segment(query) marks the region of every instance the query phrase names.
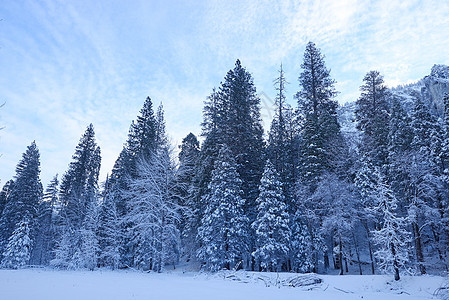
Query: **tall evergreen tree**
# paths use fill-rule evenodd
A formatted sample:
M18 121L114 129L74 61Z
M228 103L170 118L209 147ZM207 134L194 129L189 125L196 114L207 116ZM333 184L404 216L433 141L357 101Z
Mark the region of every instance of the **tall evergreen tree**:
M289 226L289 216L287 212L287 207L280 179L280 175L276 172L275 168L269 160L266 165L264 173L261 180L260 193L256 201L258 205L257 210L257 217L252 226L256 234L256 250L252 253L264 271L276 271L287 270L289 250L289 241L291 236L291 232Z
M0 192L0 219L2 214L4 208L8 202L10 198L11 193L14 187L14 180L10 179L12 180L7 181Z
M30 237L32 240L36 232L37 222L37 215L39 202L42 196L42 185L39 178L40 170L40 155L36 143L32 142L23 155L16 168L16 174L14 178L14 186L3 211L0 221L0 253L4 252L6 244L13 232L21 221L27 220L30 231Z
M237 162L237 169L242 181L243 196L247 200L246 211L253 219L255 215L255 200L258 194L258 188L262 174L264 165L263 150L264 152L263 132L263 128L261 124L260 109L260 99L256 96L256 91L251 74L243 68L239 60L237 60L234 69L229 71L226 76L218 91L213 93L206 104L204 110L204 116L203 129L207 140L210 135L212 140L216 140L212 144L217 145L226 144L232 152ZM219 149L211 150L216 155L209 164L209 166L206 170L210 172ZM211 173L201 175L207 178Z
M200 203L197 202L191 190L194 180L196 172L195 169L198 163L200 153L199 142L194 134L190 133L183 139L180 149L179 157L179 164L176 183L179 188L180 199L179 200L180 204L184 206L183 214L181 222L181 228L183 245L183 249L188 259L194 254L196 242L195 243L198 224L201 217L200 209L201 209Z
M42 265L48 265L52 258L56 239L55 227L57 208L59 200L58 195L59 191L58 187L59 185L59 181L56 175L48 185L43 196L42 201L40 201L38 209L38 227L33 250L31 256L31 260L33 264Z
M87 268L92 269L96 263L91 262L92 257L89 249L86 243L91 244L94 234L92 226L92 219L96 213L98 202L98 179L101 161L100 150L96 143L94 129L92 124L90 124L81 138L77 146L68 170L62 178L60 187L61 213L62 224L60 226L60 238L56 252L56 259L54 263L63 267L78 268Z
M17 227L9 238L3 254L2 266L7 268L16 269L24 266L28 263L30 259L30 255L32 244L29 222L25 216L25 219L17 224Z
M325 67L324 57L314 43L309 42L306 47L303 63L301 65L302 71L299 77L300 90L296 95L298 102L298 119L301 126L299 138L299 171L297 183L297 204L303 211L310 234L312 245L312 251L314 266L313 271L317 272L319 252L326 250L319 232L323 216L320 212L315 200L311 197L314 193L323 174L338 172L339 159L342 155L344 147L344 142L337 119L337 103L334 99L336 95L334 86L335 82L330 76L330 71ZM325 256L325 265L327 260Z
M198 236L201 246L198 250L198 258L205 263L205 267L210 270L229 269L243 267L244 260L250 259L245 256L248 250L248 237L247 232L248 220L243 211L244 201L241 196L242 192L241 188L242 182L237 171L237 164L230 149L225 145L223 145L218 156L209 186L209 192L203 197L206 204L206 210L202 217L201 224L198 230Z
M387 88L384 84L383 78L378 71L370 71L364 77L362 86L360 87L361 95L356 102L357 107L355 112L357 124L357 128L363 132L361 151L365 155L369 155L376 166L386 166L388 151L388 138L389 108L388 101L389 93Z
M115 195L120 192L116 190L117 186L113 189L109 188L109 178L107 178L105 184L103 196L103 200L99 208L99 219L98 238L100 253L99 261L101 266L106 266L115 269L121 267L121 263L120 259L124 249L123 249L122 245L124 237L124 233L121 226L122 218L120 217L116 202L117 197Z
M296 95L298 102L298 113L303 125L300 140L300 159L301 181L311 183L316 182L320 175L325 171L331 169L336 157L335 149L337 144L341 139L340 128L337 119L337 114L336 110L339 104L334 100L336 93L334 86L335 82L330 76L330 71L325 67L324 57L314 43L308 42L304 55L304 60L301 65L302 71L299 78L300 86L300 90Z
M129 131L128 138L119 156L114 165L105 193L105 197L109 198L114 203L119 219L124 219L129 212L129 201L132 200L128 197L130 189L129 183L139 177L138 166L138 161L150 161L158 146L159 140L164 135L158 134L163 128L158 126L157 119L163 117L162 106L156 117L153 110L153 104L151 98L147 97L144 102L143 106L136 120L132 122ZM133 265L133 242L127 234L131 225L121 221L120 247L121 251L121 263L129 266Z
M272 121L268 137L268 143L266 151L267 157L272 163L279 174L286 200L287 208L290 213L294 211L294 188L296 169L297 152L295 148L298 131L295 125L294 116L292 109L285 101L285 83L286 85L285 75L281 65L279 72L279 76L275 81L275 87L278 92L276 99L276 109L274 117Z

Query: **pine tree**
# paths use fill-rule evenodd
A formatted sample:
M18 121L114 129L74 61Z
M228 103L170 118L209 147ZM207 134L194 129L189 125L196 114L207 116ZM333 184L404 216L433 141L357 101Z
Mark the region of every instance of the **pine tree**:
M17 224L17 228L15 229L10 237L3 253L2 266L6 268L16 269L24 266L28 263L30 259L30 255L32 244L30 228L29 222L26 218Z
M319 252L323 250L326 254L324 242L319 231L323 219L318 206L311 197L314 193L323 174L339 172L338 167L345 145L337 119L337 103L334 99L336 95L334 86L335 82L330 76L330 71L325 67L324 57L314 43L309 42L306 47L303 63L301 65L302 71L299 77L300 90L296 95L298 102L298 119L301 127L299 137L299 159L296 196L298 201L297 205L301 208L306 220L305 222L309 228L312 245L312 260L314 264L313 272L317 272L318 268Z
M179 188L180 200L180 205L184 206L182 219L180 224L183 240L183 248L188 260L193 254L194 256L196 235L198 226L196 225L200 217L200 204L195 201L196 199L192 194L191 188L194 182L196 171L195 169L198 163L200 152L199 143L195 135L189 133L183 140L180 148L181 150L179 154L179 167L177 173L177 178L176 183Z
M264 165L263 150L264 152L263 132L263 128L261 124L260 109L260 100L256 95L256 91L251 74L243 68L239 60L237 60L234 69L229 71L226 76L218 91L213 92L205 106L204 111L203 133L207 139L210 135L213 141L211 152L217 155L219 148L213 145L227 144L234 156L237 164L237 170L242 180L242 189L244 198L247 200L245 211L251 218L255 218L255 200L258 194L258 188ZM205 168L206 174L202 174L202 177L208 178L217 156L210 158L206 158L210 166Z
M257 217L252 226L256 234L256 249L253 254L257 262L261 264L262 270L269 271L277 271L286 270L289 252L289 242L291 234L289 226L289 218L279 174L276 171L274 167L269 160L266 165L264 173L261 180L260 192L259 196L256 200L257 206Z
M55 245L56 236L55 227L57 208L59 200L58 198L59 188L58 190L59 181L56 174L48 185L38 208L38 226L31 260L33 264L42 265L48 265L53 258L53 252Z
M138 162L142 160L149 161L156 150L161 137L158 133L162 128L158 127L157 118L163 118L162 107L160 109L159 116L155 116L153 109L153 104L151 98L147 97L144 102L143 106L136 120L132 122L129 131L128 138L119 156L114 165L107 188L105 192L109 197L113 197L119 219L123 219L129 214L129 194L130 188L129 183L133 180L139 178L138 167ZM133 265L133 242L127 234L132 225L125 222L121 222L121 236L122 238L120 247L121 251L121 264L130 266Z
M388 180L398 200L398 212L403 216L408 216L407 220L412 228L416 259L417 264L421 274L426 274L426 269L424 263L424 259L422 237L423 231L419 228L426 223L429 216L433 215L432 211L432 207L437 194L438 179L435 175L436 169L429 155L429 148L425 152L421 152L423 143L420 139L422 129L420 125L421 121L411 121L397 100L393 99L391 110L388 143L388 172L389 176ZM417 117L416 110L412 118ZM417 125L413 129L409 124ZM422 112L420 112L418 117L422 116ZM420 104L416 107L422 108Z
M300 177L302 182L314 189L314 184L323 172L332 170L341 148L342 138L336 112L338 105L334 99L337 93L334 87L335 82L330 76L330 71L325 67L324 57L314 43L309 42L306 47L303 64L301 66L303 70L300 75L299 79L300 85L300 90L296 95L298 102L298 114L302 127L300 135L300 163L299 168L301 172Z
M295 180L297 155L296 150L296 138L298 133L293 111L289 105L285 101L285 75L281 65L279 72L279 76L275 81L275 87L278 92L276 99L276 110L271 125L268 137L268 143L266 151L267 157L272 163L279 174L283 189L283 192L286 198L287 209L291 214L294 210L294 184Z
M361 150L362 153L369 155L373 163L377 166L385 166L388 153L387 143L388 129L388 120L389 108L388 101L389 93L387 88L384 84L383 78L378 71L370 71L365 76L363 80L363 84L360 88L362 94L356 102L357 107L355 112L358 129L363 132Z
M381 213L370 208L375 206L377 199L377 191L378 177L375 168L367 156L361 156L358 171L356 172L354 181L356 193L358 194L358 198L360 202L359 210L357 216L365 230L371 263L371 271L374 276L375 272L375 265L373 245L371 243L371 234L372 228L378 228L378 220L381 220Z
M199 259L205 263L205 267L210 270L229 269L242 267L243 260L248 258L244 257L248 250L248 237L247 232L248 220L243 211L244 201L241 197L242 192L241 187L242 182L237 171L237 164L230 149L225 145L223 145L218 156L209 186L209 192L203 197L206 204L206 210L202 218L200 227L198 230L198 236L201 246L198 250L197 254Z
M99 209L99 217L98 240L100 252L99 262L101 266L107 266L117 270L121 265L120 259L123 252L123 248L122 246L124 235L121 226L122 219L119 214L115 199L116 201L115 193L120 192L115 189L112 189L108 187L109 181L107 177L104 189L104 194L102 202Z
M314 265L311 254L313 251L312 245L313 245L308 226L305 224L304 219L301 212L298 210L296 214L293 216L291 224L291 239L290 243L291 257L291 270L295 272L304 273L308 273L313 271Z
M36 221L39 202L42 196L42 185L39 178L40 170L39 152L35 142L33 142L27 148L16 168L16 174L14 178L14 186L3 211L0 221L0 253L4 253L6 243L18 224L23 220L28 220L28 224L32 240L36 229Z
M0 217L1 219L2 213L4 208L8 202L10 198L11 193L14 187L14 180L10 179L12 180L7 181L0 192Z
M92 247L96 247L95 226L93 223L96 217L98 201L98 179L101 161L100 150L96 143L94 129L90 123L77 146L68 170L64 175L61 181L60 191L61 209L61 223L58 229L60 238L57 243L56 258L52 263L62 267L75 268L85 268L92 269L96 266L96 262L91 261L96 260L96 256L92 254Z

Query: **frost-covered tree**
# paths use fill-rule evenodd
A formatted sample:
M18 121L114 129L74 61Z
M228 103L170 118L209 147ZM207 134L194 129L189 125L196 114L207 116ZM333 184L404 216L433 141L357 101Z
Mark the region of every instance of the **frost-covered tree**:
M9 200L11 193L14 187L14 180L10 179L12 180L7 181L0 192L0 218L1 218L3 210Z
M53 257L53 252L55 245L56 236L55 227L57 208L59 201L58 192L59 181L56 175L48 185L43 196L38 208L37 229L34 245L31 257L32 264L43 265L48 265Z
M361 152L370 157L375 166L385 166L388 153L387 142L388 144L388 116L389 112L388 101L389 93L387 88L384 84L383 77L378 71L370 71L364 77L362 86L360 87L361 95L356 102L357 107L355 112L357 124L357 128L363 132L361 148Z
M309 228L305 223L301 212L299 211L293 216L291 224L290 256L291 264L291 270L295 272L303 273L307 273L312 272L314 267L314 263L312 255L313 251L313 245Z
M95 236L98 200L98 179L101 161L100 150L96 143L94 130L92 124L90 124L81 138L77 146L68 170L61 179L60 194L61 207L60 214L60 221L58 227L59 240L57 242L56 256L52 263L60 267L79 268L87 268L92 269L97 265L91 261L96 260L96 255L91 254L97 250L88 247L96 245L97 241Z
M229 269L243 267L245 256L248 250L248 219L245 215L243 210L244 200L241 196L242 192L241 187L242 182L237 171L237 164L230 149L224 144L219 153L218 158L215 163L215 168L212 173L212 178L208 188L209 192L205 195L203 200L206 204L206 210L202 217L201 224L198 230L198 238L201 245L197 253L199 259L205 263L205 267L210 270Z
M289 251L289 241L291 236L291 232L289 226L289 217L281 183L280 176L271 162L267 161L264 173L262 177L259 196L256 200L257 206L257 215L256 220L251 224L256 235L255 245L256 249L253 253L253 255L264 271L276 271L287 270L287 266Z
M4 252L6 244L17 225L24 219L28 220L28 224L32 240L36 231L36 221L39 202L42 196L42 185L39 178L40 170L40 158L39 151L35 142L32 142L23 155L16 168L16 173L14 179L14 186L9 196L0 219L0 253Z
M379 267L385 271L393 271L395 281L400 279L399 270L405 266L408 261L409 254L407 244L410 242L409 233L406 229L406 219L397 215L398 201L388 185L385 178L377 168L375 174L377 178L376 191L376 201L373 206L367 209L379 212L382 218L380 229L373 230L373 240L379 247L375 254L379 261Z
M193 188L196 172L196 166L198 165L200 153L200 143L194 134L190 133L183 139L180 149L181 150L178 156L179 160L179 166L177 172L177 181L176 183L179 189L178 193L180 193L179 204L184 206L180 227L182 238L182 251L188 261L195 256L196 238L198 224L201 217L201 204L196 201L197 199L194 195Z
M289 213L294 213L294 190L297 159L297 141L298 127L295 121L295 116L291 107L286 103L285 88L286 82L282 64L279 72L279 76L275 81L275 87L278 92L275 100L276 108L275 112L268 135L268 142L266 152L267 159L271 161L279 175L282 183L283 192L286 199L287 209Z
M100 254L99 260L101 265L111 267L112 269L116 269L120 267L121 263L120 259L124 249L122 247L124 236L121 225L122 219L117 208L115 193L117 193L116 189L112 189L108 188L108 184L109 180L107 178L105 185L105 192L102 203L99 208L99 222L98 235Z
M30 228L29 222L26 218L18 223L16 228L8 240L7 244L3 253L3 259L1 265L6 268L16 269L24 266L29 263L32 244Z
M207 183L202 185L203 191L203 196L211 177L211 173L219 150L219 145L226 144L235 158L237 165L237 171L242 181L243 196L246 200L245 211L251 218L255 218L255 200L258 194L258 188L263 171L264 163L263 154L264 150L263 129L260 114L260 100L257 95L252 76L241 64L238 59L233 69L228 72L218 90L213 92L205 104L204 111L203 134L208 141L207 146L211 149L203 149L208 152L207 157L203 157L202 162L207 164L202 167L205 172L200 176L207 179Z
M322 177L315 192L312 197L314 201L322 203L323 214L321 229L322 236L330 236L332 241L335 243L334 251L336 258L337 265L340 270L340 275L343 275L343 259L347 259L349 255L349 243L354 225L355 221L354 216L355 212L354 207L355 200L352 191L352 185L347 181L337 177L335 174L325 174Z
M179 261L180 247L180 239L179 224L181 216L181 207L178 202L178 190L176 186L176 181L175 166L170 150L166 148L162 148L153 154L150 161L140 161L138 164L138 177L130 182L129 201L129 212L125 221L132 225L130 229L132 237L134 241L133 247L134 255L134 265L141 269L162 272L167 264L175 265Z
M330 76L330 72L325 65L324 56L314 43L309 42L306 47L303 63L301 65L302 71L299 77L300 86L300 90L296 95L298 102L298 112L302 125L302 129L300 137L300 163L299 168L301 181L314 189L314 184L323 172L331 170L337 156L338 149L337 144L341 141L340 128L337 119L337 109L338 105L334 98L337 93L334 86L335 82Z

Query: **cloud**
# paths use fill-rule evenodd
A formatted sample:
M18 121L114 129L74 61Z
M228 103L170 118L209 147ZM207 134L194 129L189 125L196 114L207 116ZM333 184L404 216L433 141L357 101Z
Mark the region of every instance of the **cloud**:
M156 107L161 101L165 108L168 132L176 144L191 131L199 135L203 101L222 80L238 57L253 76L258 92L274 98L273 80L282 61L288 82L287 100L294 105L293 96L299 88L297 81L305 45L310 39L320 47L340 93L338 100L342 103L356 99L359 93L358 88L365 73L373 68L379 70L390 86L419 79L428 73L434 63L447 64L449 4L441 1L350 0L344 1L311 1L197 1L189 3L144 1L135 1L126 4L120 1L69 2L65 1L9 1L4 8L4 21L0 22L0 65L5 66L0 75L0 101L8 102L0 111L0 120L5 127L0 133L1 172L0 177L3 183L11 177L21 154L32 140L36 139L42 153L42 177L45 184L57 172L61 174L65 171L80 137L88 124L93 122L102 152L102 178L109 172L125 141L131 120L135 119L146 97L150 95Z

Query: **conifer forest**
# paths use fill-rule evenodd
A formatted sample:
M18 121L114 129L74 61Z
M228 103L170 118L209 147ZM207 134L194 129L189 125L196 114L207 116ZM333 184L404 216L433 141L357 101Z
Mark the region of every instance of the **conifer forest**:
M442 274L449 271L449 66L433 65L430 75L416 83L388 89L379 71L366 70L357 99L342 106L335 100L338 92L323 53L312 41L306 47L297 78L285 78L282 64L272 77L277 93L275 100L276 110L268 132L264 132L261 120L261 101L250 71L238 60L208 96L204 95L202 131L198 136L187 132L178 150L171 144L164 121L164 108L152 106L157 99L145 98L139 114L131 124L127 139L106 179L100 177L101 153L92 124L82 133L67 169L45 186L40 181L40 156L37 140L28 146L17 165L14 177L3 184L0 194L0 260L2 268L18 269L27 266L45 266L58 269L135 269L160 273L186 262L201 271L244 270L260 272L335 273L379 274L386 273L399 280L403 274ZM289 90L294 90L295 105L291 106L286 100L293 95L285 93L287 80L291 82Z

